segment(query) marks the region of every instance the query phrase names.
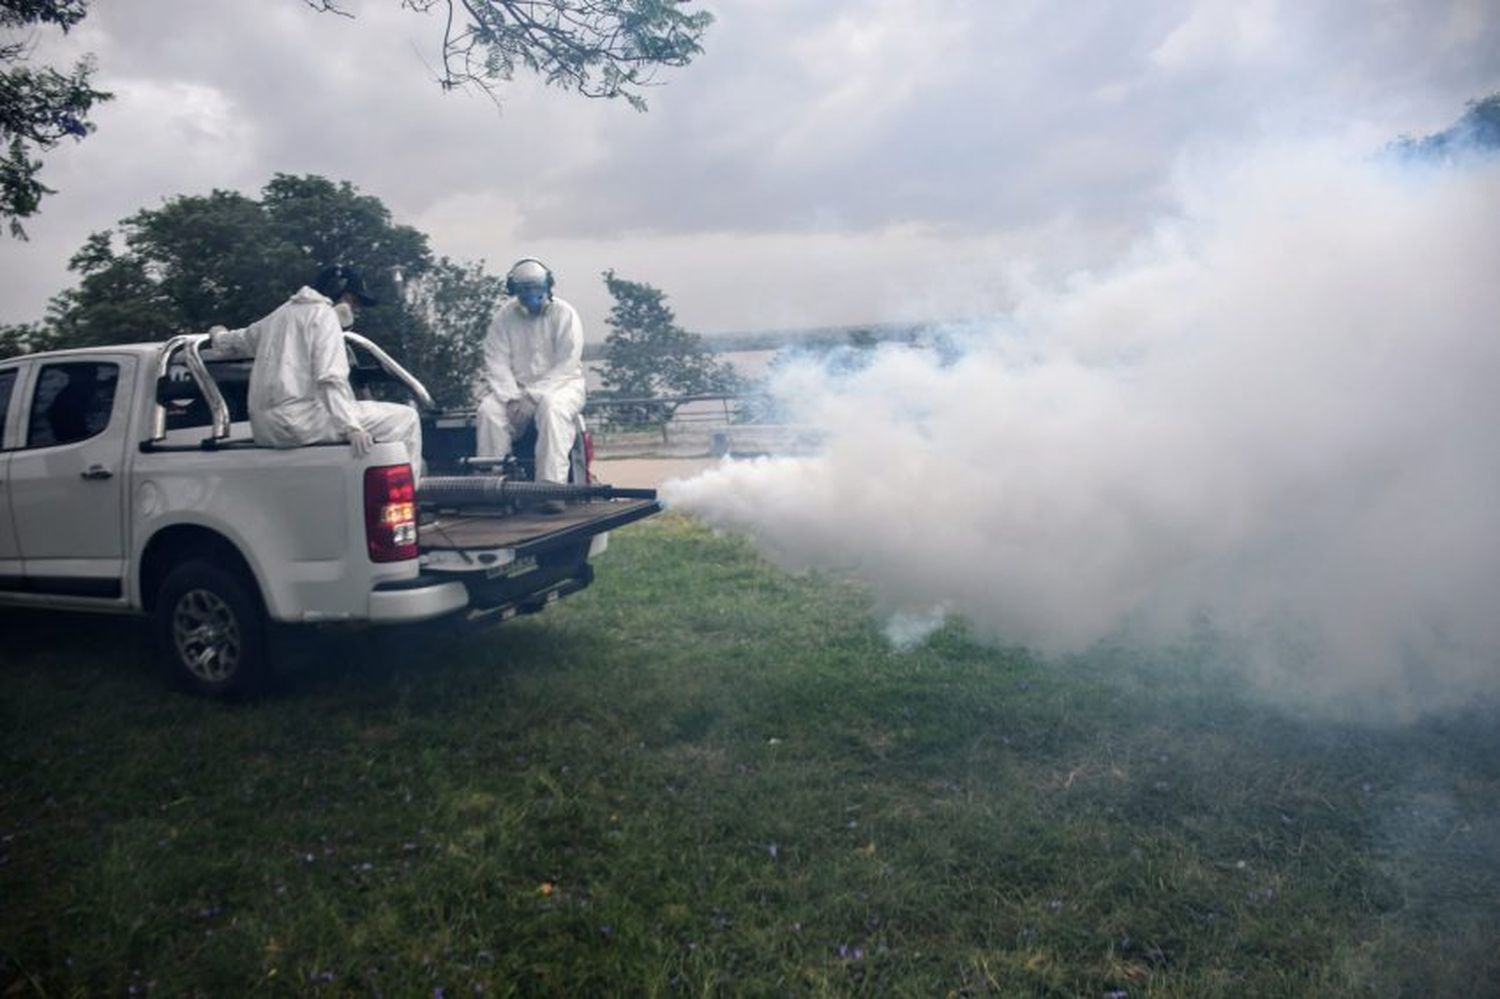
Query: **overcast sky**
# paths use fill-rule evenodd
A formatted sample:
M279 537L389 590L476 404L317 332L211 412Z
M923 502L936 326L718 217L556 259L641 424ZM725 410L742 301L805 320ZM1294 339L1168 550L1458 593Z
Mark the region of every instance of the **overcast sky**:
M441 21L403 9L397 0L343 0L353 19L315 13L300 0L96 0L85 22L63 41L40 32L38 56L95 53L99 85L117 96L94 115L98 133L47 154L44 181L59 191L27 225L30 242L0 241L0 322L40 319L48 298L72 282L65 263L89 233L173 196L225 188L255 194L275 172L324 174L382 199L398 219L428 233L435 252L504 269L518 256L542 256L558 273L559 293L580 307L590 339L600 339L609 302L598 275L605 267L665 289L685 327L708 332L967 317L1003 309L1011 299L1005 276L1021 264L1046 277L1105 265L1169 209L1168 178L1185 156L1224 155L1269 139L1360 131L1371 141L1440 130L1462 113L1465 101L1500 90L1500 0L926 0L699 0L717 16L698 60L649 93L649 113L548 89L522 77L504 91L501 112L481 96L442 93L433 81Z

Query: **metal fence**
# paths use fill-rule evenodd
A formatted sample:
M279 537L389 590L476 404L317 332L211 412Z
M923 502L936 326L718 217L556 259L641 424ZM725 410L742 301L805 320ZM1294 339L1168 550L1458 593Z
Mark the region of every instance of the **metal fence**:
M767 405L767 397L757 394L735 393L714 393L710 394L657 397L618 398L589 398L583 411L594 425L627 429L653 428L665 423L693 424L749 422Z
M811 442L806 435L778 421L765 395L739 393L706 394L647 398L591 398L583 410L599 453L606 456L645 455L697 456L752 455L804 450Z

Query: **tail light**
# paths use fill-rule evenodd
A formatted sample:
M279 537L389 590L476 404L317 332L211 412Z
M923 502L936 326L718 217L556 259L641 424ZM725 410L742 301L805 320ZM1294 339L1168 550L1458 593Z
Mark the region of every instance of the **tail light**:
M582 435L585 467L585 481L591 483L596 480L592 471L592 463L594 459L594 442L591 432L584 431Z
M416 511L414 482L410 464L367 468L365 472L364 485L366 534L369 554L372 562L391 562L417 558L418 552Z

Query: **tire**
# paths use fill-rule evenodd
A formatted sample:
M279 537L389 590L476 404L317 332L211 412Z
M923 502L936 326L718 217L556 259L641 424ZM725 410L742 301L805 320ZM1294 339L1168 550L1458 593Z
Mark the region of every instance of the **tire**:
M267 618L254 585L241 574L195 557L178 564L162 581L155 604L153 628L157 647L175 685L196 694L221 699L242 699L261 693L268 676Z

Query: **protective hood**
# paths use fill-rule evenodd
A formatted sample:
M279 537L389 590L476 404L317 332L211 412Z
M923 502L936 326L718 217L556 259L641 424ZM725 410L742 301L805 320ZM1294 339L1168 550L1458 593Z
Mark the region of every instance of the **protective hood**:
M320 303L330 305L334 304L327 297L308 286L304 286L291 296L290 301L299 304Z

